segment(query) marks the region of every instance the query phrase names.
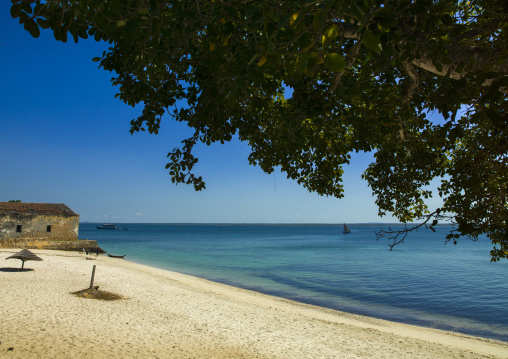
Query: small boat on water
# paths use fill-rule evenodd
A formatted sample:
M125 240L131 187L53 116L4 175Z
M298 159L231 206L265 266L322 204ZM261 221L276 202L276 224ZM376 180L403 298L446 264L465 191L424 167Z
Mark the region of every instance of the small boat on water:
M117 258L123 258L127 255L114 255L108 254L108 257Z
M97 226L97 229L117 229L117 226L113 224L104 224L100 226Z
M344 232L344 234L348 234L350 233L350 229L348 228L346 224L344 224L343 234Z
M97 229L106 229L115 230L113 229L122 230L126 230L129 228L119 228L115 225L113 224L104 224L100 226L97 226Z

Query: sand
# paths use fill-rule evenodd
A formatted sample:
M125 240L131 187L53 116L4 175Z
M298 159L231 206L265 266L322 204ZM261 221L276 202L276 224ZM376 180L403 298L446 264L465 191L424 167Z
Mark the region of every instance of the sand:
M15 259L3 260L17 250L0 249L0 358L264 358L508 358L508 343L397 323L306 305L181 274L141 265L124 260L100 256L95 260L87 260L84 254L54 251L33 250L43 261L25 263L25 267L34 270L21 272L10 269L20 267L21 262ZM80 298L69 293L88 288L94 263L96 268L94 285L99 285L99 289L122 295L124 299L112 301Z

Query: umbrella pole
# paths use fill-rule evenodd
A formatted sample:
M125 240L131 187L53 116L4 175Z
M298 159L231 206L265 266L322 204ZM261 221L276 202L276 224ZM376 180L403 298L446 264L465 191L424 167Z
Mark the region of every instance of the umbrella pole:
M22 260L22 265L21 269L25 268L24 267L24 260Z
M93 286L94 279L96 267L96 265L93 265L93 267L91 279L90 286L89 288L92 288Z

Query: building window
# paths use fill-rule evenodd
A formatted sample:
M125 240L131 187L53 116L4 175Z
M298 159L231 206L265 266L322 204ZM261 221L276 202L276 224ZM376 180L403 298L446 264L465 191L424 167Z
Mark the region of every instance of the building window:
M21 233L22 231L22 225L17 225L16 230L17 233Z
M52 226L51 225L47 225L47 232L51 232L51 228Z

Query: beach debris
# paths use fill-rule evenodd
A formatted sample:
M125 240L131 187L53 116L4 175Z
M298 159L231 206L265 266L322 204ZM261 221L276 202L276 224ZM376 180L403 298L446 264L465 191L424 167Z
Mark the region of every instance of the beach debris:
M73 292L70 293L81 298L91 299L95 299L109 301L125 299L127 299L118 294L111 292L100 290L99 291L99 286L95 286L95 287Z
M75 292L74 292L71 294L79 295L83 297L89 297L94 296L97 292L99 288L99 286L93 286L95 287L86 288L86 289Z
M72 294L82 298L93 299L106 300L110 301L111 300L116 300L123 299L125 298L115 293L99 290L99 286L94 286L94 279L95 275L96 265L93 265L92 275L89 288L71 293Z
M19 259L22 261L22 265L21 269L24 269L24 262L30 260L38 261L42 261L43 259L39 257L30 251L26 249L24 249L6 258L7 259L11 259L11 258L15 259Z

